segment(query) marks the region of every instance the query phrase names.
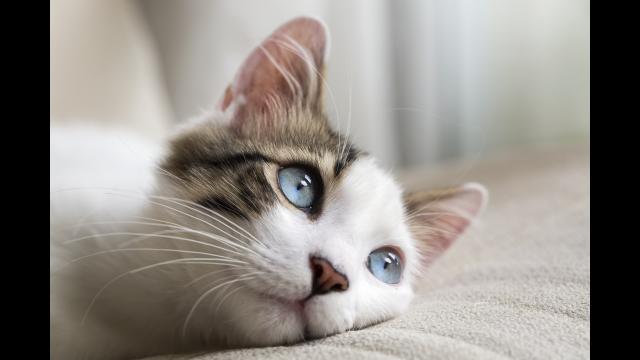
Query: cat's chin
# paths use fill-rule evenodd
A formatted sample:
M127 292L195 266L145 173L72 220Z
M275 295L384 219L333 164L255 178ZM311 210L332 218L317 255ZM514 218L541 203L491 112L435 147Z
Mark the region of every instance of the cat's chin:
M332 335L343 332L353 327L354 323L353 314L348 306L340 306L347 304L336 303L325 296L316 296L308 299L290 300L263 294L254 294L265 302L269 303L271 309L271 316L282 320L279 329L268 328L264 330L277 336L268 345L277 345L288 344Z
M317 296L309 299L291 300L263 294L251 291L244 300L257 306L249 306L246 310L252 308L256 310L253 315L246 318L247 322L241 325L251 334L250 338L245 338L245 342L236 345L245 346L270 346L292 344L311 339L323 337L346 331L354 326L353 316L351 312L337 309L345 309L336 304L325 296Z
M304 331L306 324L302 306L294 301L285 301L272 296L266 296L249 288L245 288L237 293L228 300L222 313L226 324L232 325L219 334L225 341L227 347L255 347L293 344L304 340Z

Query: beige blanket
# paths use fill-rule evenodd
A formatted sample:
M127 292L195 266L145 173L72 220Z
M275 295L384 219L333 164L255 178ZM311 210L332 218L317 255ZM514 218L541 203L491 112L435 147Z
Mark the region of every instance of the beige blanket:
M372 327L293 346L235 350L191 356L196 359L391 359L585 359L590 357L590 259L588 149L583 147L569 149L543 150L497 157L480 162L474 161L427 171L417 170L403 175L400 180L409 188L472 180L484 183L490 189L490 204L481 221L453 246L429 271L412 307L404 316Z

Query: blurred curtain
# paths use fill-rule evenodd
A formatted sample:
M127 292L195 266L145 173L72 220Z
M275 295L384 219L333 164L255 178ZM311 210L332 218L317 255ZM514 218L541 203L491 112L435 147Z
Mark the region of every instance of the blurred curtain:
M398 109L393 121L397 123L401 141L399 160L403 165L429 163L457 157L480 156L492 150L547 143L567 143L585 141L588 137L588 80L589 2L580 0L444 0L402 0L390 2L394 49L393 71L396 91L395 104Z
M586 142L589 133L588 102L589 3L585 0L276 0L135 0L52 0L51 68L51 111L53 119L83 118L160 130L169 118L178 123L214 105L247 53L273 29L296 15L315 15L327 21L331 35L326 104L337 128L350 134L358 145L377 156L386 167L429 164L455 158L483 155L495 150L546 143Z

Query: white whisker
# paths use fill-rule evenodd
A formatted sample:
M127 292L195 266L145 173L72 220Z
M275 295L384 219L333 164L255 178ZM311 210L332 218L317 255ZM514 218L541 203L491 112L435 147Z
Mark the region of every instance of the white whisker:
M145 266L132 270L128 271L117 276L112 279L105 284L96 294L92 299L85 312L83 316L81 321L81 325L84 325L86 319L92 308L94 304L102 293L113 283L127 275L133 274L150 269L160 266L170 264L180 263L185 261L201 259L202 258L185 258L181 259L177 259L165 261Z
M191 281L183 285L184 287L188 287L193 284L207 277L211 276L224 272L232 270L252 269L252 267L246 266L244 267L238 267L222 269L215 271L209 272L200 276L199 276Z
M242 286L240 286L234 290L228 292L220 301L216 307L214 313L218 313L219 310L222 305L227 298L241 289L246 288L246 284L245 286L240 285ZM249 280L248 278L247 280Z
M93 257L105 254L124 252L146 251L169 252L188 254L195 254L209 256L213 260L217 260L234 263L247 264L247 263L236 259L228 260L228 258L218 255L205 252L198 251L182 250L175 249L157 248L128 248L126 249L113 249L101 251L76 258L68 262L56 270L52 272L52 275L58 272L64 268L82 260Z
M66 244L88 239L99 237L124 236L151 236L159 238L163 238L183 241L195 243L205 246L211 247L216 249L233 253L242 257L244 254L225 248L221 247L217 245L205 242L182 237L173 236L169 235L163 235L159 234L157 235L145 233L127 232L112 232L114 233L109 233L93 235L89 235L73 239L67 240L63 243ZM208 235L215 239L219 237L213 235ZM198 232L198 233L205 234L205 233Z
M254 273L250 273L242 275L236 279L225 282L214 287L208 290L199 297L194 304L190 310L185 320L183 327L183 336L186 336L188 325L189 322L198 305L202 302L205 297L210 294L214 291L223 286L237 282L242 281L248 280L254 275L259 274L259 272Z
M221 214L195 202L183 199L153 195L152 198L162 199L174 203L178 205L186 206L185 203L196 206L213 214L220 217L228 223L234 226L245 234L241 234L239 231L220 221L220 219L214 218L211 214L207 214L197 210L192 207L187 207L192 210L206 216L211 219L219 222L227 228L232 231L236 232L237 234L246 238L249 240L255 241L264 246L264 244L252 234L242 227L238 225Z

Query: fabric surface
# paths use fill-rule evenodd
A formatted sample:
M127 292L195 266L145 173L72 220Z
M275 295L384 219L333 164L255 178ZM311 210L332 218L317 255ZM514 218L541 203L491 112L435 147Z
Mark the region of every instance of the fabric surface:
M158 359L191 358L201 360L226 359L475 359L584 359L590 357L590 260L588 150L585 146L569 149L537 150L427 170L414 170L399 179L410 189L468 181L477 181L486 185L490 193L489 205L479 222L452 246L449 251L432 266L418 289L418 295L409 311L401 317L364 329L292 346L234 350L181 357L154 357Z

